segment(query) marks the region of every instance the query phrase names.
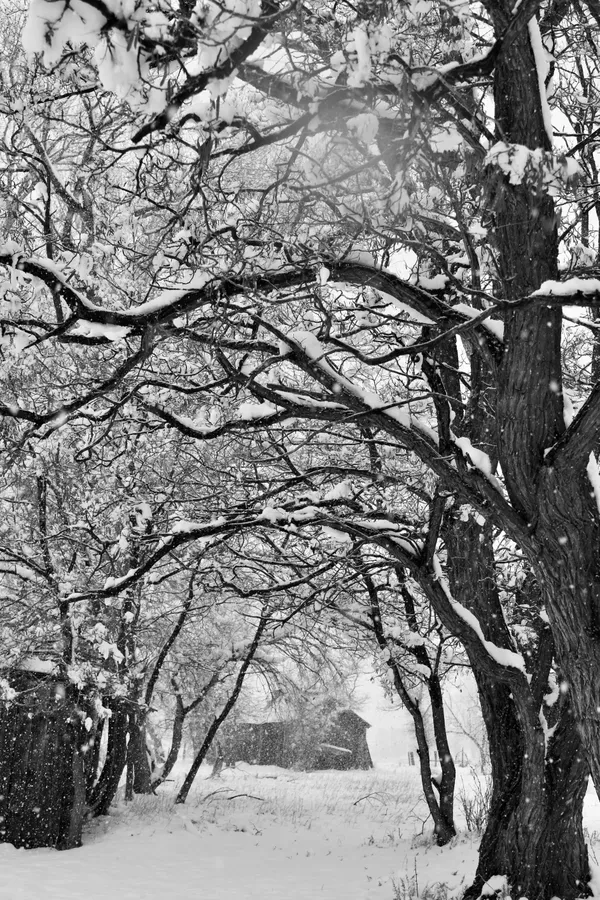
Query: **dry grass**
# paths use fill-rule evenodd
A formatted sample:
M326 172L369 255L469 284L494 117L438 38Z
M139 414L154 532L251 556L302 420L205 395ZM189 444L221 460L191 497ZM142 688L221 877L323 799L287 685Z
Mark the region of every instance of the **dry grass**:
M427 816L421 797L420 785L410 771L399 770L395 772L373 770L366 772L295 772L274 767L257 767L240 764L235 768L226 768L218 778L210 778L210 767L202 768L185 806L175 806L174 801L180 778L163 786L155 796L136 796L131 803L117 802L113 815L133 825L136 820L148 823L169 820L172 816L185 817L197 825L212 823L236 828L239 821L250 818L258 829L262 821L310 829L317 823L324 829L342 819L348 827L358 827L365 831L365 841L380 846L389 846L422 830Z

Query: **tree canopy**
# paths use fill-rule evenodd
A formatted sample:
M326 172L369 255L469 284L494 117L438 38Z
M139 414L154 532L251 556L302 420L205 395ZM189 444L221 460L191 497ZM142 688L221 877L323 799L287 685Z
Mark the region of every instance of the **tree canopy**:
M521 895L578 897L588 869L580 823L559 816L567 794L580 812L587 768L600 787L600 522L598 332L597 68L600 10L593 0L446 2L218 3L31 0L27 10L5 9L0 153L3 393L0 404L4 519L0 559L11 606L26 611L19 652L59 643L62 663L72 666L101 610L116 609L111 641L96 630L103 651L133 658L132 628L144 593L181 591L180 580L204 562L210 587L250 599L270 629L336 609L374 630L393 678L401 677L398 649L419 646L420 603L431 603L437 626L462 641L476 676L490 734L503 727L518 737L493 765L502 814L483 842L480 884L502 864ZM404 593L403 626L384 631L374 602L377 591ZM568 875L546 864L565 840L575 849ZM521 830L533 834L530 856L518 844ZM11 614L4 633L14 642Z

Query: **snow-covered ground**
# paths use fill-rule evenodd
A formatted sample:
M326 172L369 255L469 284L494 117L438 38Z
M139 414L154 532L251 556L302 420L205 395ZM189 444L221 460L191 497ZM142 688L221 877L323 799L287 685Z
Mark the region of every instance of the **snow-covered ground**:
M200 770L195 789L186 806L173 806L174 784L167 785L158 797L139 797L131 804L119 803L110 817L90 823L83 848L62 853L50 850L17 851L10 845L0 845L0 899L5 900L165 900L364 900L406 900L418 896L436 897L435 885L445 883L448 887L437 895L447 898L458 895L475 872L478 845L472 835L462 834L449 847L437 849L426 836L430 826L425 824L416 770L409 767L368 772L297 773L281 769L241 765L225 771L219 779L209 779L210 769ZM586 824L596 846L600 846L600 805L592 790L588 795Z

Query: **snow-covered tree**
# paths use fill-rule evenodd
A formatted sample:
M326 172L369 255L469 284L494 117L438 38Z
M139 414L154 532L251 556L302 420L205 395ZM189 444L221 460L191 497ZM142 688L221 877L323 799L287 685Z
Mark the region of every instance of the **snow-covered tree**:
M3 72L1 167L4 379L2 440L8 459L31 465L54 440L77 461L100 454L112 429L130 428L151 446L158 438L178 443L158 521L146 536L139 560L107 584L104 568L77 577L61 602L70 606L125 596L153 570L202 545L251 533L307 557L321 536L378 547L423 590L444 626L463 642L477 677L485 715L495 740L495 805L474 890L501 868L519 895L579 897L589 876L579 816L587 765L600 786L599 508L596 313L600 284L588 267L598 253L595 161L598 10L594 2L490 0L477 5L415 2L316 5L145 3L31 0L22 35L29 62L16 55ZM498 536L522 556L532 641L518 644L520 620L510 618L496 578ZM539 718L554 660L560 721L552 736Z

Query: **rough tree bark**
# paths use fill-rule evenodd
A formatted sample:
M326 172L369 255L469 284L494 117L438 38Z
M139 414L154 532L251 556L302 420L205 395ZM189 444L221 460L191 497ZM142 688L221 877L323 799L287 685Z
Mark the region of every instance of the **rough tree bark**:
M582 825L583 802L587 785L588 769L578 733L567 705L562 710L543 760L540 753L532 753L532 729L523 729L509 687L481 676L477 678L490 743L493 789L488 822L481 842L476 878L465 895L466 900L479 897L487 880L494 875L506 874L513 894L541 900L556 896L568 900L589 895L588 883L590 876L587 848ZM537 804L539 813L533 822L530 813L531 804Z
M512 507L526 524L529 533L523 545L543 593L550 618L559 667L567 674L572 702L563 701L548 752L539 714L545 686L543 672L536 686L512 671L503 683L479 666L480 653L472 640L465 644L476 674L492 755L494 794L489 824L483 839L476 880L468 894L475 898L490 875L506 874L515 896L527 896L529 900L547 900L554 895L572 899L586 893L589 871L581 817L587 770L570 710L577 717L598 787L600 783L600 635L598 610L600 579L598 517L585 468L595 433L565 443L561 381L561 309L520 306L505 314L504 352L490 380L498 387L484 396L498 422L483 433L481 424L467 435L500 461ZM546 281L557 278L558 239L554 203L533 181L512 185L504 173L493 172L488 187L494 218L492 231L504 300L519 300ZM503 45L493 72L497 139L535 149L551 150L540 94L540 83L530 32L525 23ZM454 520L446 532L449 578L454 597L476 614L487 639L502 648L514 650L495 591L491 539L473 523ZM512 0L485 2L499 38L503 35L515 11ZM441 438L447 410L438 409ZM447 396L459 398L447 383ZM461 433L460 421L452 427Z
M595 386L571 428L565 432L561 375L561 309L523 306L505 313L505 352L499 369L497 414L500 424L497 448L511 503L528 524L529 534L523 545L539 582L551 624L559 667L566 677L572 709L579 728L596 788L600 790L600 529L597 505L587 471L590 453L597 448L599 387ZM557 223L552 197L536 194L533 185L511 185L503 175L496 182L494 195L495 239L506 300L524 297L547 279L557 278ZM529 33L525 28L514 36L499 57L494 78L497 130L498 138L534 149L551 150L545 126L536 65ZM511 16L511 0L485 4L499 34Z
M132 772L132 782L131 786L133 794L150 794L154 792L151 783L151 773L147 747L146 718L146 711L136 710L130 713L129 720L129 737L127 766Z
M533 542L538 552L536 570L542 589L555 640L559 664L566 677L564 688L569 691L573 712L580 730L596 789L600 789L600 637L600 528L587 472L578 474L565 458L555 461L555 466L542 472L540 479L540 510Z
M590 876L587 852L582 826L582 813L588 770L566 695L562 695L554 708L544 709L543 695L549 692L548 679L553 653L553 642L548 628L540 636L537 654L530 659L530 677L512 675L510 682L502 682L483 671L476 643L467 645L467 653L476 679L489 741L493 791L488 824L483 836L475 881L466 894L467 899L478 897L486 881L493 875L505 874L515 896L525 896L530 900L547 900L554 895L569 900L589 894L587 884ZM480 527L472 518L465 522L454 516L446 523L449 578L454 597L477 615L486 638L501 648L514 649L504 618L495 580L492 534L489 526ZM540 712L551 722L555 729L548 746Z

